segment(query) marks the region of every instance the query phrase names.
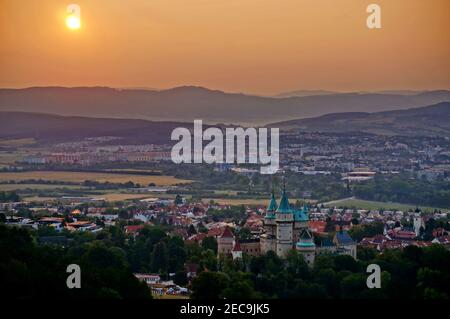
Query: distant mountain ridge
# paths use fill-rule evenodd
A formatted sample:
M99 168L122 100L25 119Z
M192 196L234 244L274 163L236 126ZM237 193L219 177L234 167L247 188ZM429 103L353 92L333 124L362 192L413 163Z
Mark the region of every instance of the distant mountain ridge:
M330 113L351 112L376 112L424 106L446 101L450 101L450 91L432 91L409 95L400 94L344 93L283 98L254 96L240 93L227 93L216 90L211 90L201 87L184 86L165 90L133 89L116 89L105 87L77 87L73 88L55 87L37 87L22 89L0 89L0 111L14 111L55 114L67 116L80 116L110 118L144 119L158 121L184 121L191 122L195 119L201 119L206 123L226 123L259 125L298 118L315 117Z
M121 138L120 143L131 144L165 144L170 142L170 137L173 129L181 126L191 128L193 123L164 122L154 122L145 120L77 117L38 113L14 112L0 112L0 139L12 139L33 138L39 143L54 143L81 140L85 138L111 136Z
M450 102L443 102L434 105L423 107L400 110L371 113L360 112L338 113L327 114L319 117L293 120L269 124L272 127L278 127L283 130L287 130L294 129L302 131L341 132L364 132L368 133L392 135L445 136L450 137Z
M323 90L295 90L297 91L293 91L285 92L274 95L274 97L281 98L298 97L311 96L326 95L337 94L341 94L342 92Z
M80 140L89 137L113 136L120 138L119 144L164 144L171 143L170 138L172 130L177 127L184 127L192 129L192 122L160 122L132 119L121 119L77 117L37 113L13 112L0 112L0 139L12 139L33 138L40 143L50 143ZM450 102L444 102L430 106L403 110L372 113L357 112L329 114L314 118L300 119L269 124L268 127L278 127L282 130L289 130L323 132L363 132L375 134L431 136L450 136Z
M352 93L363 94L390 94L407 96L410 95L415 95L427 92L428 91L410 90L392 90L372 91L368 91L346 92L331 91L325 90L295 90L297 91L292 91L280 93L273 96L274 97L285 97L283 98L294 97L314 96L321 95L344 94ZM438 89L434 91L439 91Z

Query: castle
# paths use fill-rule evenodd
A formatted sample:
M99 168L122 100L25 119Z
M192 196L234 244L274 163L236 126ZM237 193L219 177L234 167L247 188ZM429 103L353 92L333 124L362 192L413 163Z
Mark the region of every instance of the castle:
M243 252L252 255L266 254L269 251L273 251L280 257L285 257L290 250L294 249L302 254L307 264L313 266L316 255L324 253L341 254L346 254L351 256L356 259L356 244L350 237L347 232L337 231L332 241L323 241L321 245L316 246L312 233L309 227L309 219L307 205L300 209L291 208L284 186L281 199L278 205L273 192L263 223L263 228L259 240L257 239L242 241L237 241L229 228L225 229L223 233L218 239L218 253L232 256L233 258L237 258L241 257Z
M264 232L260 237L261 252L264 254L271 250L281 257L285 257L290 249L295 249L304 255L305 260L309 264L313 264L315 255L315 244L308 225L308 210L306 206L299 210L291 209L284 187L279 206L277 203L273 192L264 220Z

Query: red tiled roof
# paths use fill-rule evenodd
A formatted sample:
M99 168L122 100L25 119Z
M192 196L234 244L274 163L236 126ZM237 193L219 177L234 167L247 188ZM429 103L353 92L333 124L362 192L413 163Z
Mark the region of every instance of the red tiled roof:
M419 247L428 247L432 245L432 242L426 241L415 241L417 242L413 242L412 245Z
M402 246L403 246L401 241L394 240L392 241L388 241L383 244L385 245L383 245L385 249L388 248L386 249L402 248Z
M401 239L412 239L416 237L416 235L414 232L410 231L399 230L397 231L389 231L388 233L391 237Z
M361 240L361 244L368 244L379 245L391 240L391 239L383 235L379 234L372 237L365 237Z
M229 226L226 226L221 236L219 237L224 238L233 238L234 236Z
M434 237L440 237L446 235L447 235L447 231L445 229L441 228L437 228L432 231L433 238Z
M134 233L144 228L144 225L127 225L129 226L125 226L125 232L128 233Z
M326 231L325 230L327 223L326 221L309 221L308 225L311 230L311 231L318 233L322 233Z
M64 220L64 218L52 217L43 217L38 221L47 222L63 222Z
M206 239L207 235L208 234L202 233L198 233L200 234L196 234L190 237L189 240L192 240L198 243L202 242L205 237Z
M223 229L219 227L214 227L216 228L212 228L208 230L208 236L220 236L222 234L223 230Z
M76 221L78 222L67 223L67 226L71 226L74 227L87 225L93 223L89 221Z

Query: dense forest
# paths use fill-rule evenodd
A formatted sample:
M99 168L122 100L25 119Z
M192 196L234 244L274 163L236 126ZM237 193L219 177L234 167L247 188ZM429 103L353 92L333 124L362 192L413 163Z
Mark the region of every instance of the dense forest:
M450 207L450 181L431 181L414 178L410 178L407 176L396 176L388 178L377 176L374 179L358 185L354 186L354 194L357 198L386 202L395 202L413 204L424 206L430 206L446 208Z
M271 252L259 257L246 256L242 259L217 258L217 241L213 238L205 239L201 245L195 244L186 245L180 237L167 235L168 226L147 226L135 237L124 235L122 225L115 226L96 234L84 233L63 233L58 235L67 238L65 246L42 244L42 238L55 237L51 230L45 229L34 231L0 225L0 294L5 297L22 298L47 297L62 298L151 298L149 289L133 276L132 272L147 272L158 273L165 279L172 278L177 284L190 287L192 291L192 298L404 298L450 298L450 252L438 244L427 248L407 247L402 250L389 250L380 255L373 249L358 248L358 260L343 255L322 255L317 257L313 268L309 268L301 256L293 250L286 259L281 259ZM80 265L82 273L82 289L67 289L66 284L66 266L73 263ZM368 264L378 264L382 271L382 289L368 289L366 283L367 276L366 269ZM198 276L189 283L185 269L187 263L198 264Z
M390 250L381 255L371 249L360 249L358 253L359 260L355 260L351 257L346 255L324 255L317 258L312 269L308 267L300 254L293 250L284 261L274 253L269 251L266 255L242 261L225 261L220 271L213 271L203 272L193 280L192 286L193 292L192 297L201 299L206 298L318 298L356 299L389 298L446 299L450 297L450 252L441 246L435 245L424 249L413 246L407 247L403 250ZM366 270L368 264L378 264L381 269L381 289L368 289L366 282L368 275Z
M141 298L147 299L151 297L149 289L134 277L128 265L125 253L119 248L100 240L90 241L83 240L82 236L73 238L72 244L65 248L58 246L42 245L38 244L36 234L24 229L0 225L0 297L5 298L23 299L32 298ZM67 289L66 280L69 275L66 271L68 264L78 264L81 269L81 289Z

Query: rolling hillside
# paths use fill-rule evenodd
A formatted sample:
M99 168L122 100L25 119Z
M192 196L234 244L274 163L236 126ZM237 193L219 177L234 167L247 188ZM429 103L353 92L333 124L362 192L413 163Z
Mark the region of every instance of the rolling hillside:
M73 88L51 87L41 87L22 89L0 89L0 111L46 113L70 116L80 116L110 118L125 118L142 119L158 121L176 121L191 122L195 119L201 119L205 122L212 123L233 123L259 125L292 119L314 117L330 113L351 112L378 112L424 106L450 100L450 91L433 91L409 95L399 94L373 93L347 93L281 98L255 96L215 91L199 87L180 87L172 89L159 91L144 89L115 89L103 87L84 87Z
M183 127L192 128L192 123L170 122L157 122L144 120L77 117L71 117L47 114L15 112L0 112L0 139L21 139L32 138L41 143L47 143L78 140L88 137L113 136L121 138L121 143L141 144L152 143L159 144L170 143L170 136L173 129L177 127ZM267 126L282 128L280 130L291 130L327 132L364 132L378 134L401 135L450 136L450 101L431 106L393 111L373 113L348 113L328 114L320 117L273 123Z
M268 125L274 127L279 127L286 130L291 129L297 129L305 131L338 132L350 132L354 131L381 134L386 134L442 136L450 136L450 102L443 102L431 106L401 110L372 113L357 112L349 113L335 113L313 118L293 120L275 123Z

